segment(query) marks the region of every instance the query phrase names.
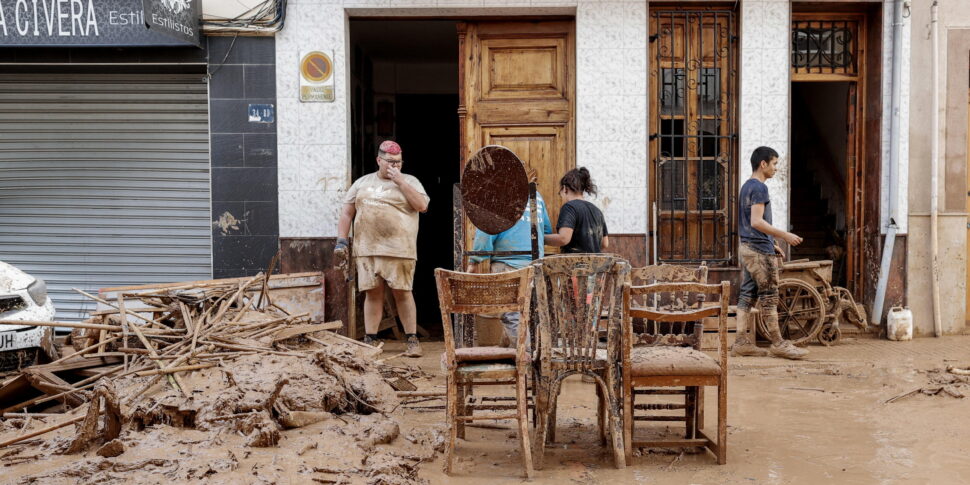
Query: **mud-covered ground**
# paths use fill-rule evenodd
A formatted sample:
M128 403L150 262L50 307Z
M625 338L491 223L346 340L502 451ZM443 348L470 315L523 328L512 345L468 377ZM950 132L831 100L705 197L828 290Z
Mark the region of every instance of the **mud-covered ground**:
M547 447L545 469L538 472L534 483L565 484L675 483L692 484L970 484L970 384L942 383L965 399L942 392L932 395L918 393L887 404L887 400L918 388L940 388L942 373L930 371L948 366L970 367L970 335L903 342L868 339L851 340L831 348L813 346L808 360L795 363L768 358L733 358L729 386L729 418L728 465L717 466L711 454L661 450L640 453L626 469L616 470L596 436L593 386L571 377L560 398L558 442ZM277 447L246 447L246 436L175 428L163 425L151 425L116 458L102 458L92 450L80 455L47 454L38 446L0 449L0 483L135 483L429 483L496 484L524 482L513 422L496 422L499 428L468 428L466 441L459 441L454 477L441 473L441 443L444 418L443 401L431 400L415 404L427 409L407 409L403 404L388 414L340 415L305 427L283 430ZM441 390L444 383L438 365L441 344L425 344L426 357L416 360L392 359L389 363L417 365L435 378L414 380L421 390ZM707 399L706 429L715 427L715 399ZM0 441L21 432L7 425L0 429ZM400 344L388 343L383 358L398 354ZM72 426L46 437L59 436L65 439L75 434Z

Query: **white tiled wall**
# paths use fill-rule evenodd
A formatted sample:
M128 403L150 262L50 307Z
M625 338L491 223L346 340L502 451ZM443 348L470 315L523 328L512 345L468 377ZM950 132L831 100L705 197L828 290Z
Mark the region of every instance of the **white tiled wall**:
M342 194L349 185L349 101L347 95L347 8L397 8L395 14L453 15L486 13L493 7L528 7L535 13L549 13L541 9L566 7L575 10L577 37L577 90L576 133L577 165L589 168L601 192L593 201L603 209L612 233L644 233L647 229L647 168L646 2L612 2L580 0L291 0L285 29L277 35L277 75L280 213L280 237L323 237L336 235L336 220ZM297 84L299 52L324 48L334 52L336 95L335 103L299 103ZM514 13L525 14L530 11L520 8ZM507 13L507 9L496 9L497 14ZM400 8L415 8L410 13Z
M394 15L452 15L493 13L515 14L549 13L548 8L575 11L577 40L576 71L576 140L577 166L588 166L600 188L600 196L592 200L604 210L612 233L646 233L649 210L647 203L647 3L574 0L291 0L285 29L277 35L277 66L280 220L281 237L309 237L334 236L341 197L350 182L349 124L347 89L347 8L368 9L394 8ZM742 183L751 175L748 159L752 150L759 145L770 145L781 154L780 172L769 183L775 225L786 228L789 222L789 81L790 3L786 0L741 0L741 42L739 179ZM322 48L335 53L336 102L332 103L299 103L297 89L299 52ZM883 73L884 112L883 123L883 218L888 207L888 147L892 0L884 0ZM899 173L899 214L906 214L908 169L908 104L909 76L903 76L902 134ZM909 22L904 27L904 53L909 51ZM903 233L906 229L906 217L897 218Z
M764 145L774 148L779 154L779 169L775 176L767 182L772 206L773 225L787 230L789 222L788 212L790 179L789 146L790 63L789 59L790 39L790 5L788 0L743 0L741 4L741 97L740 110L739 185L751 176L750 155L755 148Z

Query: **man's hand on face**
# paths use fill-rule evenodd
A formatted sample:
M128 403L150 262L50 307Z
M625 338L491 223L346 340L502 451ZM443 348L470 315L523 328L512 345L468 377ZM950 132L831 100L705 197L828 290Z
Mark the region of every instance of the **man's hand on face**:
M404 178L400 169L394 166L389 166L387 169L387 177L391 180L396 184L400 185L404 180Z

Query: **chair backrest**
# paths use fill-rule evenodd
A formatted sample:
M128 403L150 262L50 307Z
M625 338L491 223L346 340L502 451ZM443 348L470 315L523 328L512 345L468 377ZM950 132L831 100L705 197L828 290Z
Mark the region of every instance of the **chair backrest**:
M435 275L443 326L448 367L454 364L455 343L452 314L465 314L469 315L505 312L520 312L520 328L529 328L530 308L532 294L531 287L534 276L534 268L530 266L522 269L508 272L484 274L457 272L439 268L435 269ZM525 344L526 332L519 332L517 344L518 359L525 358Z
M628 286L624 288L623 303L625 318L623 329L625 360L632 347L639 344L656 345L689 345L699 348L700 341L687 340L694 338L699 339L700 331L694 331L692 335L676 334L645 334L635 335L633 329L634 320L639 318L660 323L685 322L696 322L695 330L702 326L702 320L711 317L718 317L719 349L722 363L726 363L727 355L727 317L730 294L730 282L724 281L719 284L687 283L657 283L641 286ZM665 292L682 292L699 293L707 295L716 295L716 304L709 304L696 308L670 309L647 307L635 307L631 304L635 298Z
M536 331L539 335L539 351L548 356L554 351L556 361L562 363L569 370L583 372L592 368L596 359L599 337L598 324L603 315L607 318L607 358L614 363L619 356L619 340L622 334L622 292L630 271L630 265L621 258L612 255L590 254L548 256L537 262L536 286L539 320Z
M652 345L656 344L669 345L691 346L699 349L703 330L701 322L677 321L660 322L635 317L634 322L635 344L644 345ZM631 286L637 287L659 283L678 282L707 284L708 268L705 264L698 266L690 266L666 264L660 264L631 269ZM700 308L706 299L706 294L686 291L632 293L630 306L635 307L646 307L670 311L686 310L691 307Z

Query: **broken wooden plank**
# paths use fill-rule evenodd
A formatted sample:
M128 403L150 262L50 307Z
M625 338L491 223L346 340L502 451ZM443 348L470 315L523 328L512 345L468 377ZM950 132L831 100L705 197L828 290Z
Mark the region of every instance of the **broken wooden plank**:
M0 442L0 448L4 447L56 430L84 420L87 417L82 415L32 432L30 432L20 436Z
M151 376L162 374L172 374L178 372L198 370L212 367L217 364L212 363L206 364L198 364L167 368L137 372L134 374L140 377Z

